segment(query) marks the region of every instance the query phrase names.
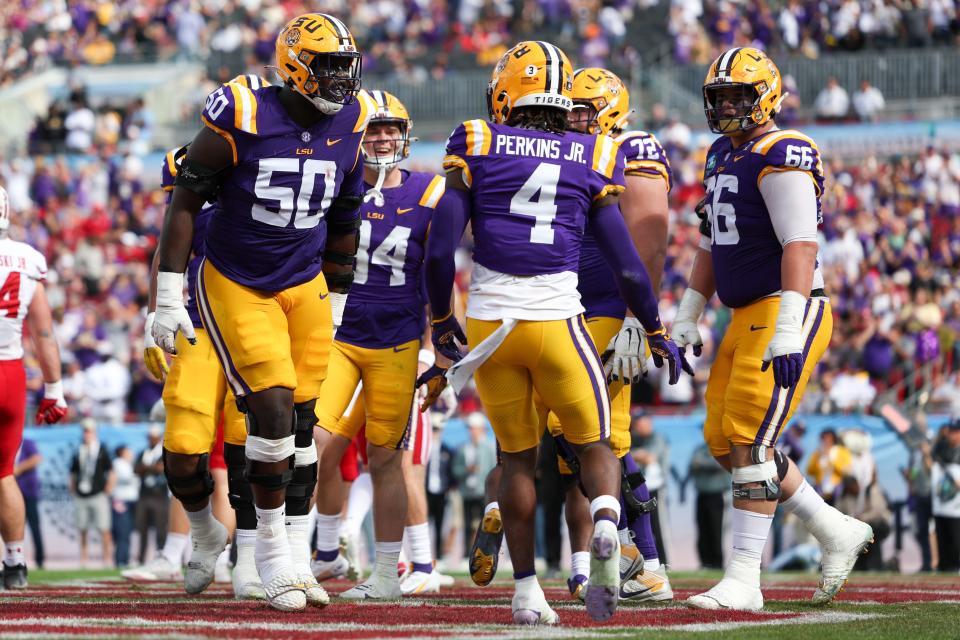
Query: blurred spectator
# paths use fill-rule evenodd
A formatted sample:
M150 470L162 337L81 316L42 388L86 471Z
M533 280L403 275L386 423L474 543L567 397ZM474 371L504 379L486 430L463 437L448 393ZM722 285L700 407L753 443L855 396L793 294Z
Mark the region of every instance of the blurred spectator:
M485 416L477 411L469 415L466 420L469 431L469 439L455 454L452 463L452 475L456 480L463 504L465 557L469 557L469 552L477 527L484 514L485 479L490 470L496 466L497 460L495 445L487 435L488 426Z
M111 494L112 518L112 534L115 546L115 567L123 568L130 564L130 540L133 530L133 516L139 492L139 480L134 472L133 465L133 453L129 447L122 445L116 449L112 465L113 476L115 480Z
M839 441L835 430L828 428L822 431L820 435L820 446L813 452L808 463L807 472L813 480L812 484L827 501L832 503L835 493L852 462L852 457L849 451Z
M960 568L960 419L954 418L941 432L932 452L933 462L931 477L933 492L932 509L935 519L939 559L938 572L956 574Z
M25 514L33 542L35 553L35 566L40 569L44 567L45 551L39 511L39 504L41 497L41 484L38 469L43 459L34 441L25 436L22 441L14 469L14 475L23 496L25 507Z
M861 121L876 121L878 114L885 108L885 100L880 90L873 86L866 80L862 80L859 88L854 94L852 100L854 110Z
M723 516L726 508L725 499L730 487L730 474L714 458L704 443L695 450L690 461L689 474L697 491L696 508L696 520L698 529L697 546L701 567L707 569L720 569L724 567L722 546L723 528Z
M89 403L90 414L99 421L114 424L122 423L125 416L127 395L130 389L131 379L129 367L115 358L113 345L104 339L97 346L98 360L84 371L84 397Z
M426 470L426 491L429 514L433 521L434 537L434 558L439 561L443 556L443 531L444 517L447 506L447 493L451 487L451 470L453 454L452 450L442 442L442 425L434 422L432 429L431 449Z
M822 89L815 100L814 107L817 118L824 121L840 121L846 118L849 110L850 102L847 92L839 84L835 77L830 77L827 82L826 86Z
M858 559L855 568L859 570L879 571L884 569L882 550L883 541L890 535L892 528L892 514L874 473L869 483L864 485L853 475L844 476L841 482L841 492L835 506L841 512L868 524L873 528L874 541Z
M651 416L643 411L633 415L630 426L631 438L631 455L639 466L645 478L651 498L657 500L658 506L650 515L660 561L665 564L669 563L664 539L668 531L669 517L667 513L667 502L665 493L667 472L669 468L669 446L665 438L653 430L653 422Z
M66 131L66 149L71 152L78 153L87 153L92 149L93 137L96 125L95 113L90 109L82 92L76 91L71 98L71 108L64 121L64 127Z
M88 560L88 535L91 530L99 532L101 539L101 547L104 567L110 566L112 556L111 533L111 509L108 497L112 492L115 480L109 455L98 439L96 422L88 417L82 423L82 442L72 461L70 471L70 489L74 497L77 525L80 537L80 567L86 567Z
M152 424L148 429L148 443L137 459L134 469L140 480L139 491L139 499L135 506L135 524L139 539L138 563L142 566L145 562L149 533L152 528L156 539L156 549L163 549L168 529L169 495L164 471L163 456L162 430L158 424Z
M933 462L931 455L931 444L925 441L920 444L919 448L911 451L909 468L903 471L908 484L908 506L914 517L914 536L921 551L921 572L928 572L932 570L930 523L933 518L932 507L932 492L931 473Z

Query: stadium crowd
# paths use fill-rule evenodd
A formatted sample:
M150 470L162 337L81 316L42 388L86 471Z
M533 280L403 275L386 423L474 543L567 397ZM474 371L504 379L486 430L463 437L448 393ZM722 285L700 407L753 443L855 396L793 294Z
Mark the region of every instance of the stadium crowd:
M772 51L792 51L811 58L826 50L853 50L899 46L919 47L955 44L960 25L956 0L848 0L826 3L809 0L791 0L775 8L765 1L672 0L667 11L645 12L657 8L658 0L365 0L349 3L351 26L365 54L364 66L368 71L395 74L416 83L443 76L450 68L490 67L515 38L534 32L578 51L578 58L588 64L601 61L624 64L636 60L639 54L628 36L634 30L643 30L646 50L658 51L658 45L672 47L676 62L705 64L726 47L753 45ZM57 65L104 64L117 60L200 59L265 64L272 60L275 33L286 20L310 7L308 2L268 0L99 2L95 0L53 1L20 0L0 6L0 49L5 52L0 70L0 87L27 73ZM338 14L348 13L348 3L334 0L325 4L324 10ZM666 24L650 24L651 15Z

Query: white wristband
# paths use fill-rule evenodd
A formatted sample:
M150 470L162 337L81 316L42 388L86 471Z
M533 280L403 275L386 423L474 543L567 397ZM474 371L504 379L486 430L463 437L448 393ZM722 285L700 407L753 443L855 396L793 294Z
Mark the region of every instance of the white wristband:
M44 398L58 400L63 398L63 390L62 379L55 382L44 383Z
M342 323L344 312L348 294L333 292L329 292L332 316L333 320L333 326L338 329Z
M689 286L685 291L681 299L676 316L674 321L681 320L687 320L696 323L702 314L708 299L698 291Z
M184 275L180 273L160 271L157 276L157 306L167 306L179 304L183 304Z
M801 333L802 331L803 317L807 301L807 298L800 293L792 290L783 290L780 297L780 306L776 326L776 332Z
M434 353L428 350L424 349L420 349L418 356L418 362L424 364L429 367L433 366L436 362L436 358Z

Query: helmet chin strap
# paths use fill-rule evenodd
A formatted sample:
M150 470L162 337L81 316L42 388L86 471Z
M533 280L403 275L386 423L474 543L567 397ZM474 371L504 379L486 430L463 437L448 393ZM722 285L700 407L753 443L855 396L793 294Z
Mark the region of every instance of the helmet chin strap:
M384 203L384 197L381 189L385 181L388 170L388 166L380 166L378 173L377 183L369 190L365 193L363 200L365 202L373 201L376 206L381 207Z

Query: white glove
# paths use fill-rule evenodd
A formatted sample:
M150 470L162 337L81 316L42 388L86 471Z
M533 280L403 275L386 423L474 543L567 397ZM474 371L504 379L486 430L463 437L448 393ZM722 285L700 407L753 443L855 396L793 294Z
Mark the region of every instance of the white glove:
M626 384L637 384L647 373L645 338L645 331L637 318L627 315L620 330L610 341L604 354L606 358L604 366L607 382L621 380Z
M335 336L337 331L342 324L344 312L348 294L333 292L329 292L333 324L333 335Z
M158 346L168 353L176 355L175 341L177 331L181 332L191 344L196 344L196 338L192 322L183 302L183 274L170 272L160 271L157 277L157 296L156 309L151 333Z
M693 347L693 356L699 356L702 351L703 341L698 328L698 321L703 312L707 300L700 292L688 287L683 295L671 328L670 334L675 344L682 349L689 345Z

